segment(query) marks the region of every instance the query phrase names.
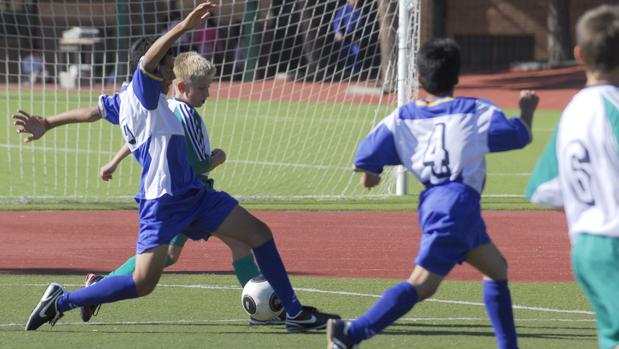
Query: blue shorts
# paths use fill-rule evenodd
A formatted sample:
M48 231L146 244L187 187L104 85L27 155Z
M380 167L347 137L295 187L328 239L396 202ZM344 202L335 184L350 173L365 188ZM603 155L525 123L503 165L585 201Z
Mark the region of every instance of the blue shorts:
M210 189L203 188L190 191L186 194L175 196L165 195L159 198L151 200L138 200L139 208L139 232L136 247L136 253L140 254L164 244L169 244L174 237L181 233L194 240L205 239L219 227L238 203L238 201L225 192L221 192Z
M456 264L463 262L469 252L479 246L491 242L481 215L480 200L480 194L472 188L463 184L453 182L448 184L431 187L421 193L419 208L419 222L422 229L422 233L418 255L415 262L427 270L445 277Z

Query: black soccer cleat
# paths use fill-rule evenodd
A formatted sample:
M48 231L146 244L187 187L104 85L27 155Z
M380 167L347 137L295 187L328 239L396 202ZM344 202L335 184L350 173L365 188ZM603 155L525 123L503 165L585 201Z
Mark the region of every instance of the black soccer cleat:
M64 315L57 310L56 300L68 291L61 285L57 283L50 283L39 302L32 312L27 321L25 328L26 331L35 330L44 324L49 322L52 328L58 320Z
M303 306L301 313L294 318L287 317L285 323L288 332L297 333L312 330L320 330L325 328L326 324L329 319L340 319L340 315L319 312L316 308L308 306Z
M347 335L347 329L349 325L349 322L341 320L329 320L327 323L327 333L328 349L354 349L358 348L358 345L354 343Z
M285 324L286 317L286 313L287 312L283 311L278 315L276 316L272 319L263 321L264 320L258 320L251 317L250 318L249 324L252 326L264 326L277 325L281 325Z
M88 322L92 316L96 316L101 306L100 304L96 305L87 305L80 308L80 317L83 322ZM90 273L86 275L84 284L86 288L87 287L92 285L104 278L102 275L98 275L93 273Z

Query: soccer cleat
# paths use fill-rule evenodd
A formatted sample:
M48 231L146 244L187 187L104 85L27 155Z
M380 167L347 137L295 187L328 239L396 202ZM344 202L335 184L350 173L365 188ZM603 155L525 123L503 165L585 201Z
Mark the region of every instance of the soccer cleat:
M287 317L285 323L288 332L302 332L312 330L317 330L324 329L328 320L331 319L340 319L340 315L319 312L316 308L308 306L303 306L301 312L294 318Z
M250 318L249 324L252 326L258 326L277 325L281 325L285 324L286 317L286 313L287 312L283 311L278 315L273 318L274 319L264 321L255 319L251 317Z
M80 317L83 322L88 322L92 317L97 315L101 305L99 304L97 305L87 305L80 308ZM103 279L103 276L92 273L88 273L85 278L85 283L84 281L85 287L90 286Z
M47 322L53 327L58 320L64 315L57 310L56 302L58 298L68 291L61 285L57 283L50 283L37 305L33 310L27 321L25 328L26 331L35 330Z
M353 349L358 348L358 345L353 343L353 341L348 337L347 332L350 323L346 321L340 320L329 320L327 323L327 331L328 349Z

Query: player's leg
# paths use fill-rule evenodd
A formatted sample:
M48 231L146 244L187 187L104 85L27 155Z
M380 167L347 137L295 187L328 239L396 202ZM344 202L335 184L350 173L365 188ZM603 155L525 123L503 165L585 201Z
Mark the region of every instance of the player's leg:
M241 286L244 287L251 279L261 275L260 271L255 262L251 248L246 244L235 239L220 236L219 238L229 247L232 255L232 262L233 270ZM266 320L258 320L250 316L249 324L253 326L275 325L279 325L283 324L286 318L286 313L282 312L280 315L276 316L272 319Z
M85 288L92 285L106 277L124 275L132 275L135 270L135 265L136 257L135 255L131 257L124 263L116 269L106 276L97 275L93 273L88 273L85 278ZM182 234L178 234L170 243L168 250L165 267L171 266L177 262L184 246L187 240L186 236ZM102 304L93 304L80 307L80 317L83 322L88 322L93 316L97 314Z
M129 298L133 298L146 295L152 291L158 281L163 269L168 249L168 245L162 245L136 256L136 271L131 275L123 275L108 277L92 285L64 295L58 301L59 310L62 312L84 305L93 304L101 304Z
M170 266L176 263L180 257L183 248L187 240L186 236L182 234L178 234L171 242L168 251L168 256L166 259L166 267ZM134 273L135 267L135 262L136 256L134 255L116 269L108 274L106 277L120 275L130 275Z
M251 279L260 275L260 271L255 262L254 259L251 248L246 244L235 239L223 236L218 236L230 249L232 256L232 264L234 272L242 288Z
M170 243L168 251L168 255L166 259L166 267L170 266L176 263L179 259L185 244L188 239L186 235L182 234L178 234Z
M214 233L214 235L220 238L228 238L243 242L252 248L257 262L265 277L269 282L282 302L289 316L293 316L298 314L301 310L301 304L297 299L291 285L280 256L273 239L271 231L267 225L252 215L238 204L230 213Z
M321 313L314 308L303 306L298 300L290 282L289 278L274 241L269 227L243 208L237 204L215 231L214 235L219 237L230 238L243 242L252 248L257 263L263 275L271 285L284 307L288 316L286 322L288 331L293 332L324 328L329 318L340 318L336 315Z
M571 253L573 270L576 280L590 302L595 313L599 347L603 349L619 348L619 343L619 296L619 270L617 266L619 259L619 239L605 236L598 236L587 234L578 234L575 238Z
M507 263L504 257L493 243L487 243L477 247L468 253L466 257L466 262L470 264L478 270L484 275L483 288L483 298L487 314L495 333L498 347L502 349L511 348L518 348L517 339L512 307L511 294L508 285Z
M136 270L133 275L123 275L108 277L90 286L79 289L73 292L68 292L60 285L54 283L49 286L42 298L31 314L26 324L26 330L35 330L42 325L48 322L54 324L57 319L61 317L64 312L87 305L107 303L144 296L153 290L161 275L167 254L168 245L162 245L136 256Z
M136 268L132 276L134 281L138 296L141 297L150 294L158 283L165 266L165 262L168 256L169 245L162 245L154 249L137 255L136 256Z
M254 260L254 257L251 248L246 244L235 239L220 236L219 238L228 246L231 252L233 263L232 261L233 270L241 286L244 287L252 279L261 275L261 273ZM276 325L284 324L286 317L286 312L280 312L282 313L269 320L258 320L250 316L249 324L253 326Z
M351 348L362 341L370 338L379 333L411 310L415 304L433 295L443 279L443 276L429 271L421 266L417 265L413 270L409 279L400 283L385 291L381 297L366 313L354 320L348 323L340 321L329 324L329 332L343 332L338 335L334 333L328 333L328 337L330 348L336 341L341 348Z

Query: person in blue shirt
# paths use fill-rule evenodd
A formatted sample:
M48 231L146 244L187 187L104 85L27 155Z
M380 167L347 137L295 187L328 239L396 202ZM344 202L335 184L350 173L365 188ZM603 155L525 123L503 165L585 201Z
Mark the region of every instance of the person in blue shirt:
M207 188L193 170L188 159L185 136L182 123L169 108L165 93L174 78L173 68L174 58L169 48L182 34L203 24L214 6L209 1L200 4L182 21L152 44L141 58L131 81L125 90L105 101L118 107L118 119L110 121L119 125L124 139L134 157L143 166L140 187L135 199L138 204L139 228L136 250L135 269L132 275L120 275L107 277L92 285L70 292L57 282L50 284L28 318L25 330L35 330L47 322L53 325L68 311L84 306L109 303L148 295L154 290L165 266L170 241L181 232L191 239L200 240L212 235L238 240L251 247L258 266L282 303L287 314L286 327L289 332L299 332L324 328L328 319L340 318L336 315L320 312L315 308L302 305L296 296L268 226L249 213L229 194ZM78 112L72 112L42 123L45 129L71 122L76 122ZM19 132L30 132L27 126L33 121L23 114L15 120ZM87 120L92 122L89 111Z
M214 180L209 175L212 170L224 163L226 155L222 149L212 149L209 135L206 126L196 108L202 106L210 95L209 88L216 72L215 66L195 51L183 52L174 59L174 98L168 100L168 106L182 123L184 127L187 150L190 163L194 171L207 188L214 189ZM242 288L251 279L260 275L260 271L256 265L250 247L243 243L233 239L219 237L228 246L232 255L232 268ZM117 167L131 153L127 145L124 145L114 157L100 169L100 177L105 181L110 180ZM101 116L113 123L119 118L117 101L113 96L101 95L100 99L99 108ZM171 240L165 267L173 265L179 259L184 246L188 238L182 233ZM122 275L131 275L135 269L135 256L133 256L107 276ZM98 314L99 305L81 307L80 315L83 322L88 322L92 316ZM285 312L269 321L260 321L250 317L250 325L266 325L283 324L285 319ZM89 286L101 280L104 276L91 273L87 273L84 286ZM149 47L155 39L149 38L143 38L134 43L133 47L145 46Z
M362 68L361 55L361 33L365 24L362 9L357 7L358 0L347 0L346 4L338 8L336 12L335 17L331 25L331 30L334 35L334 40L341 45L339 54L338 63L338 68L350 69L353 74L359 74Z
M460 51L452 39L433 39L424 44L419 51L417 64L421 85L428 94L428 98L413 101L398 108L379 123L359 144L354 161L355 170L362 173L362 185L368 189L378 185L384 166L404 165L426 188L420 195L418 211L422 234L416 263L409 278L384 292L381 298L366 313L352 321L330 320L327 326L328 347L335 349L354 348L361 342L377 334L412 309L415 304L432 296L442 281L457 264L467 262L483 274L483 300L496 337L498 347L502 349L518 348L505 258L490 239L481 215L480 198L486 179L485 154L522 148L531 142L531 126L538 99L533 91L521 91L520 101L521 117L508 119L500 109L487 100L464 97L454 97L454 88L458 82L460 66Z

